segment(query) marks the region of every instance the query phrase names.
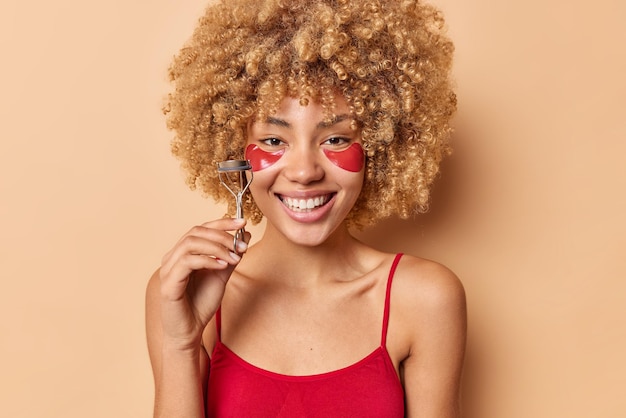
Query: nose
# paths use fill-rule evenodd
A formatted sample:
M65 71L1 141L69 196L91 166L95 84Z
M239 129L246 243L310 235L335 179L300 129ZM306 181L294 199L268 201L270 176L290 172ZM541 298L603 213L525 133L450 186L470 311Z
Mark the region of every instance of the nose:
M293 147L284 155L285 163L283 173L288 180L302 184L309 184L313 182L321 180L324 176L324 170L319 160L321 151L312 147Z

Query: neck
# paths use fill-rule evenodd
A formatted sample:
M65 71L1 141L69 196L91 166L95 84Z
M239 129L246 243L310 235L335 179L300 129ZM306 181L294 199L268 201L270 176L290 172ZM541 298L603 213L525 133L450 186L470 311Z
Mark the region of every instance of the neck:
M281 234L268 223L263 237L253 248L258 261L272 272L271 276L277 280L281 280L290 286L305 287L316 285L322 282L334 281L345 276L346 271L358 269L358 252L365 247L350 234L346 226L342 225L321 244L312 246L296 244Z

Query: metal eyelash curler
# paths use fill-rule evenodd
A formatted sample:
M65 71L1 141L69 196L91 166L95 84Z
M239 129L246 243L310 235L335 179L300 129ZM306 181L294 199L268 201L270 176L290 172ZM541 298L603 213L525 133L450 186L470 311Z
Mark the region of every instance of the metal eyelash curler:
M243 215L242 198L245 192L249 187L253 179L252 167L250 161L246 160L229 160L218 163L218 175L220 182L236 199L236 219L243 219ZM233 242L233 248L235 253L237 253L236 245L238 240L244 240L245 229L242 228L236 231ZM250 171L250 176L249 181L246 175L246 171Z

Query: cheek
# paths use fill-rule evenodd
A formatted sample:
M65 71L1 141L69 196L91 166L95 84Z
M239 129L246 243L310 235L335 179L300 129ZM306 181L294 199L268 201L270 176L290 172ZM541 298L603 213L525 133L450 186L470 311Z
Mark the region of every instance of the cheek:
M352 172L359 172L363 168L365 159L363 150L360 144L355 143L346 149L338 152L325 149L323 150L327 158L335 165L345 170Z
M261 149L256 145L252 144L247 147L245 151L246 159L249 160L252 167L252 171L259 171L269 167L275 163L281 158L284 153L284 149L276 152L271 153Z

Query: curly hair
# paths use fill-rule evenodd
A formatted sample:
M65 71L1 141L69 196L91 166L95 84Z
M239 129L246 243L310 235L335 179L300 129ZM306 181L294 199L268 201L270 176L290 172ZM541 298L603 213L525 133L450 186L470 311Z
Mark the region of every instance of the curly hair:
M208 7L190 39L174 59L168 74L175 87L164 107L168 128L173 130L172 151L180 160L187 174L187 184L220 202L229 202L229 213L233 212L232 196L219 184L216 163L228 159L243 159L247 125L249 118L263 119L275 112L284 97L299 98L303 106L313 99L322 105L330 119L336 93L343 94L360 129L366 156L365 178L362 191L348 218L349 223L360 227L395 214L402 218L427 210L431 184L438 173L441 160L449 152L450 120L457 107L450 76L454 46L446 35L442 14L435 7L414 0L225 0ZM258 223L263 217L248 193L244 200L244 208L253 223Z

